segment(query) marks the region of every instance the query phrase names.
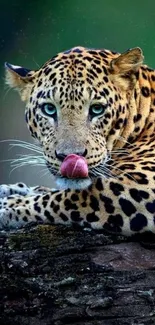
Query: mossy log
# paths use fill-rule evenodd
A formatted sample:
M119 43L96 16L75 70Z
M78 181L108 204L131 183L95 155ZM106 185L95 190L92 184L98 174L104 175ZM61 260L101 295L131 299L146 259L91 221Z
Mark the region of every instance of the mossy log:
M128 239L82 230L76 230L59 226L40 226L13 232L0 232L0 325L67 325L71 324L80 325L155 325L155 250L146 247L137 242L132 242Z

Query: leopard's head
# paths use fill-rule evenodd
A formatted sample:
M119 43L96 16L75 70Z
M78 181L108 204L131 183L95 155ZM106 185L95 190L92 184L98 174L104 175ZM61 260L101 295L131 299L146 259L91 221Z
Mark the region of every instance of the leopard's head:
M87 161L90 178L101 174L107 176L104 168L111 153L118 143L122 135L126 138L132 133L130 123L127 123L129 115L129 106L133 105L134 89L137 79L136 75L139 68L142 63L143 58L141 50L137 48L132 49L122 54L114 53L107 50L91 50L80 47L77 47L65 52L61 53L54 57L46 63L37 71L33 71L17 66L6 63L6 79L8 84L18 90L21 96L22 100L26 102L26 120L32 136L38 139L42 147L45 159L49 168L54 175L61 178L60 169L62 162L66 156L73 153L84 157ZM80 187L84 187L87 182L80 180ZM73 180L72 186L76 188L78 180Z

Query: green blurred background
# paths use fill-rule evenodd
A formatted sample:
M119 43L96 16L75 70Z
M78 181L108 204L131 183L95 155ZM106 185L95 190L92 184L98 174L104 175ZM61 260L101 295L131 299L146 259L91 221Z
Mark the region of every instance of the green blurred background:
M0 107L0 140L7 139L19 139L29 141L33 141L29 136L24 119L24 106L15 92L9 90L4 84L4 61L34 69L41 65L48 59L59 52L77 45L96 48L108 48L117 51L122 51L135 46L139 46L143 49L145 57L145 62L150 66L155 67L155 0L150 0L146 1L140 0L135 1L121 0L51 0L37 1L11 0L0 0ZM0 143L0 182L11 183L18 181L23 181L30 185L39 184L51 186L53 182L51 177L43 175L38 167L24 167L16 170L10 174L11 168L9 163L4 163L3 160L15 157L19 149L8 150L9 146L5 143Z

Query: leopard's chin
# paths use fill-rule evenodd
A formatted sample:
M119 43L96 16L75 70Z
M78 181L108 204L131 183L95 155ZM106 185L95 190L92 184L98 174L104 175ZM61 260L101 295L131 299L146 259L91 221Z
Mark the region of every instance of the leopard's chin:
M88 178L75 178L71 179L73 178L60 177L56 177L55 182L56 180L56 184L59 190L70 189L84 189L88 187L92 182L91 178L87 177Z

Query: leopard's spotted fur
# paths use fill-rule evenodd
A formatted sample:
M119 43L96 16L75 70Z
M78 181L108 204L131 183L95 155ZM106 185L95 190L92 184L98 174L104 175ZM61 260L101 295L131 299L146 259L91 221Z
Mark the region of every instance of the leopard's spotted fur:
M22 100L26 101L26 118L30 132L41 144L47 164L51 171L59 178L60 186L62 185L59 171L62 160L67 155L73 153L84 155L88 163L91 184L78 180L66 181L68 188L54 193L48 189L44 192L36 192L30 193L27 189L26 196L18 195L5 196L2 187L0 189L2 193L0 219L1 228L6 227L20 227L31 221L59 224L68 224L75 223L96 229L102 229L127 235L149 231L155 233L155 144L155 71L144 65L142 51L138 48L132 49L122 54L115 53L107 50L92 50L78 47L59 54L47 62L37 71L30 71L17 66L6 64L7 78L9 85L18 89L21 95ZM57 110L52 117L45 115L41 108L44 103L52 103ZM101 114L93 115L90 109L95 104L102 108ZM18 185L15 192L10 185L7 189L9 194L18 193Z

